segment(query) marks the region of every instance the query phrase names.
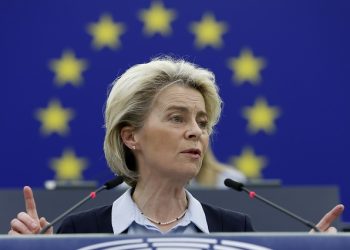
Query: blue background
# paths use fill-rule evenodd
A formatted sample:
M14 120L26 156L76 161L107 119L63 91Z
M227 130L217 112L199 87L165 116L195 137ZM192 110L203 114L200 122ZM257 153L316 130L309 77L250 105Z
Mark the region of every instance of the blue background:
M349 92L350 54L350 2L345 0L271 1L248 0L236 1L164 1L164 6L176 11L177 17L171 24L173 32L170 36L165 37L158 34L147 38L142 31L143 24L138 17L139 10L150 8L151 1L82 1L39 1L1 0L0 5L0 70L1 74L0 93L0 149L1 163L0 188L29 186L42 187L45 180L54 179L55 173L49 166L49 160L60 156L65 148L72 148L78 156L87 158L89 162L88 168L82 172L85 179L103 181L112 176L106 165L102 148L104 132L103 125L103 108L107 93L107 87L115 78L133 64L140 63L160 54L170 54L186 58L215 72L225 105L223 115L213 139L213 150L220 161L228 162L231 157L239 155L244 146L252 146L257 154L268 158L268 164L262 171L262 177L269 179L280 179L284 185L339 185L342 202L350 208L349 172L350 138ZM51 98L58 98L64 106L74 109L75 117L69 124L70 132L66 137L55 134L45 137L40 134L40 122L34 117L35 110L46 107ZM54 74L48 66L50 60L60 58L65 49L71 49L80 58L86 59L89 64L87 70L83 72L83 84L79 87L68 85L59 88L54 83ZM268 64L261 72L262 82L256 86L246 83L239 86L232 82L232 72L227 66L227 59L238 56L243 48L250 48L255 56L264 58ZM264 97L270 105L279 107L283 113L275 122L276 132L270 135L263 132L252 134L247 133L247 120L242 117L242 108L253 104L258 96ZM92 38L86 30L87 25L98 21L103 12L110 14L115 22L122 22L128 27L121 37L122 47L114 51L108 48L97 50L91 46ZM194 36L188 29L190 22L198 22L204 13L211 11L218 21L225 22L230 29L223 36L223 46L218 49L210 47L199 49L194 46ZM350 212L346 211L343 219L350 221ZM312 206L312 196L308 205Z

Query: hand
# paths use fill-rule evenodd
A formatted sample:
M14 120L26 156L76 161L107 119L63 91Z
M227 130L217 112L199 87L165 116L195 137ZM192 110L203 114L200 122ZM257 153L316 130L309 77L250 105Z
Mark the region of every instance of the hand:
M344 210L344 206L341 204L340 204L336 206L330 211L325 215L323 217L318 223L316 226L321 232L333 233L337 232L337 230L336 228L331 226L331 225L333 222L335 220L341 215ZM314 232L314 230L312 230L309 232Z
M26 212L22 212L18 213L17 218L14 218L11 222L11 230L7 233L11 235L30 234L37 234L42 228L48 224L48 223L44 217L42 217L39 219L33 194L32 190L29 186L25 186L23 190L24 197L26 209ZM51 227L46 234L53 234L53 230Z

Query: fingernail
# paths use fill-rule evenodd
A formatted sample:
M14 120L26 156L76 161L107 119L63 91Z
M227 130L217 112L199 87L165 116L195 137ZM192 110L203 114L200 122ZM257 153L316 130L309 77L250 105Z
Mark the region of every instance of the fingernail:
M36 229L37 228L37 224L36 223L32 223L31 225L32 229Z

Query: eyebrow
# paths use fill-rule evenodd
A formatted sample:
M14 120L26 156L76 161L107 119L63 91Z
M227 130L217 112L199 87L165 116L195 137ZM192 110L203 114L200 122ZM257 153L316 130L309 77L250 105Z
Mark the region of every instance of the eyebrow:
M176 110L183 112L189 112L189 109L185 106L173 105L168 107L167 108L166 106L165 111L169 111ZM208 116L208 114L204 111L200 110L197 114L201 116L209 117Z

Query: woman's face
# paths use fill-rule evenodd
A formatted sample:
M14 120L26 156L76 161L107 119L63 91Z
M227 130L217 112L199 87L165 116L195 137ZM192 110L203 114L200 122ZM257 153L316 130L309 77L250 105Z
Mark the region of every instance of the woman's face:
M208 119L204 99L200 92L192 88L187 87L174 84L166 88L157 95L155 99L150 113L145 121L144 126L136 132L134 136L136 144L135 154L141 179L152 177L168 178L170 180L187 181L196 176L201 166L203 157L208 145L209 136L208 133Z

